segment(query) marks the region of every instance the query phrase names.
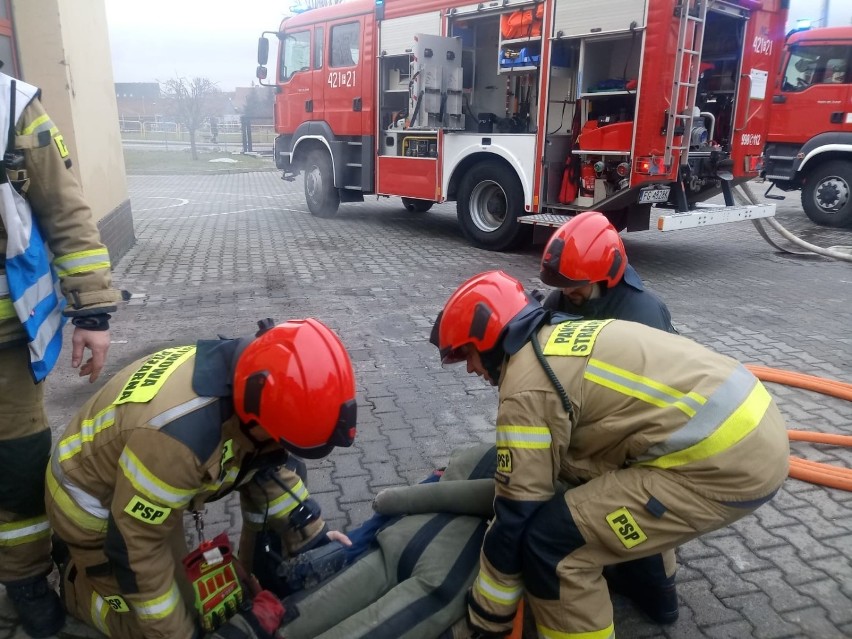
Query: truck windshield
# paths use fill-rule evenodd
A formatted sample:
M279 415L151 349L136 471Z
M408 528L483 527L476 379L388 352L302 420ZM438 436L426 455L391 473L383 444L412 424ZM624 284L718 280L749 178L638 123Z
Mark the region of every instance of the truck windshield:
M310 31L303 31L301 32L289 33L284 36L281 48L281 58L279 68L279 79L283 82L289 80L292 76L301 71L307 71L310 67Z
M792 46L784 77L783 90L787 92L795 92L802 91L816 84L841 84L849 82L846 66L849 47L838 45L825 46Z

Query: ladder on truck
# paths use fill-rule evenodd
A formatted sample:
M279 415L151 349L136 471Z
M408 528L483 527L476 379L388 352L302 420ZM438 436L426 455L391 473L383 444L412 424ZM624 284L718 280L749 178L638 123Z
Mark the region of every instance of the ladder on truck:
M697 93L705 26L709 0L682 0L677 9L680 19L674 69L675 75L666 124L666 137L664 163L668 170L672 165L675 151L681 151L680 164L685 164L688 158L692 119L697 99ZM680 113L677 106L684 102L684 110ZM675 137L681 137L681 144L675 144Z

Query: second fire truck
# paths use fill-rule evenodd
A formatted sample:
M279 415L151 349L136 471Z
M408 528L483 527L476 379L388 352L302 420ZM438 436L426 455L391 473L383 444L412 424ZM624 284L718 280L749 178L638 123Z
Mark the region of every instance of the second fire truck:
M783 191L801 191L802 207L810 219L818 224L834 227L852 227L852 65L852 27L829 27L792 33L787 40L784 59L772 98L772 116L765 149L764 177Z
M442 0L355 0L286 18L277 31L264 33L279 41L275 72L275 163L288 179L303 170L306 202L314 216L335 216L340 203L362 201L365 195L398 196L409 211L422 214L437 202L456 201L460 227L473 246L504 251L527 240L533 225L557 226L580 210L602 210L619 229L649 229L652 204L669 209L657 219L660 231L774 215L774 204L735 206L731 188L758 175L767 128L773 78L783 43L788 0L498 0L463 5ZM269 39L262 37L258 53L258 78L267 80ZM726 206L701 205L721 192Z

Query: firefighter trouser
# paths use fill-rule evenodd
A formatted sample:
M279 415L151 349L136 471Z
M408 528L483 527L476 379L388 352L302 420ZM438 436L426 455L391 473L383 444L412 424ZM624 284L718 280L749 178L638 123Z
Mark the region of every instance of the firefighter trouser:
M44 505L44 474L50 452L51 436L43 404L43 384L34 384L29 368L28 348L24 345L7 348L0 347L0 470L0 578L1 583L49 573L51 569L50 548L50 532Z
M61 596L66 609L71 616L109 636L118 639L146 639L128 602L122 595L116 579L111 570L102 546L91 549L66 542L69 553L66 564L62 566ZM192 608L192 595L182 571L180 559L187 554L183 527L177 527L168 541L175 559L176 578L185 604L190 615L198 616Z
M726 526L756 509L764 500L744 503L734 507L703 497L674 479L671 471L633 467L605 474L555 497L539 509L527 526L523 544L523 578L529 602L541 637L609 639L614 636L612 607L602 570L604 566L664 553L704 533ZM769 489L767 500L775 492Z

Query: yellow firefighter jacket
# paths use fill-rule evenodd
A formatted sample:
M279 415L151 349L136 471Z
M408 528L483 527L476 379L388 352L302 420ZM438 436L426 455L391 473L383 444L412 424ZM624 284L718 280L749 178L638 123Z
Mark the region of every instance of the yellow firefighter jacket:
M16 125L15 148L23 151L23 172L7 171L8 176L30 203L34 216L53 255L53 265L60 280L61 290L68 302L63 314L70 317L100 312L109 313L115 310L119 295L111 286L110 258L102 242L90 209L71 170L71 161L62 137L37 98L24 109ZM0 221L0 349L4 344L25 341L25 332L12 306L5 288L6 276L4 266L6 251L7 231Z
M166 349L126 367L85 404L56 444L47 473L47 509L55 533L73 549L103 548L108 564L98 569L112 571L119 593L97 593L105 598L120 595L145 630L145 636L191 638L196 626L189 604L180 595L182 566L170 550L168 540L175 529L182 530L184 511L203 510L205 504L238 490L244 521L243 539L265 526L279 533L290 554L307 549L325 538L325 525L320 517L298 531L288 526L288 515L310 498L301 478L282 466L287 454L274 443L271 451L257 447L241 432L230 394L234 363L245 342L241 340L219 340ZM271 467L290 492L260 475ZM242 559L251 562L251 554Z
M712 351L691 340L626 320L569 321L543 328L531 339L538 339L543 355L570 400L570 415L529 342L504 363L499 384L495 518L484 539L479 583L498 584L501 592L521 594L520 557L524 525L538 507L554 495L559 478L573 485L628 466L641 465L664 472L699 494L713 500L746 504L773 494L787 476L788 440L784 423L765 387L737 361ZM493 612L503 615L508 610L498 607Z

